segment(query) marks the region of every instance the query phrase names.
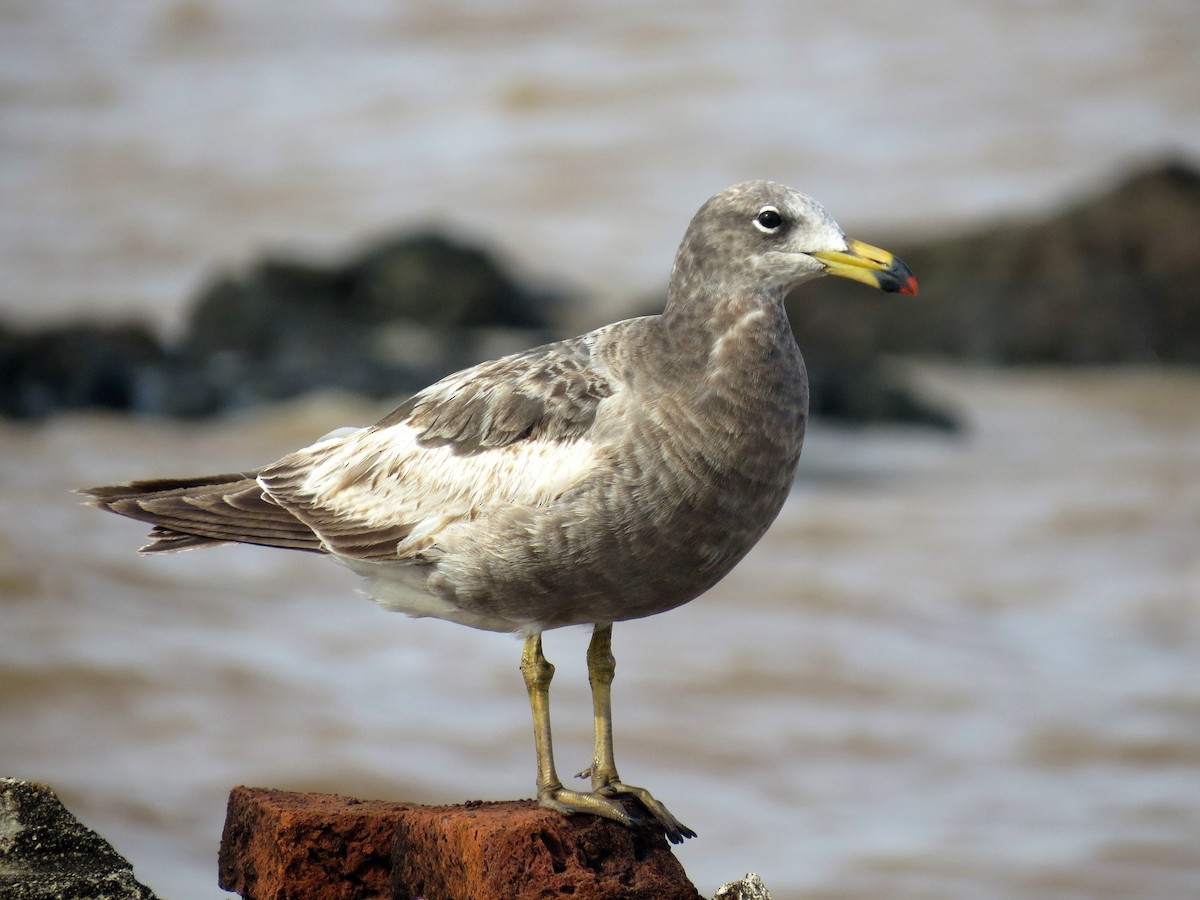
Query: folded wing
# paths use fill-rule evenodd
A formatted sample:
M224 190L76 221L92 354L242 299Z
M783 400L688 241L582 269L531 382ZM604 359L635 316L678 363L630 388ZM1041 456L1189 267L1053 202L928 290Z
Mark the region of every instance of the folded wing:
M590 335L496 360L451 375L411 398L374 426L335 433L260 470L187 479L162 479L105 486L82 491L93 505L154 525L146 552L172 551L236 542L335 554L356 560L418 562L437 558L437 535L451 523L483 516L501 504L536 506L549 504L587 476L599 459L596 443L588 436L601 402L614 393L614 386L591 365Z
M576 339L492 361L451 376L420 393L372 427L299 450L262 471L258 479L270 497L309 526L332 553L364 561L432 560L438 555L437 534L455 522L480 518L499 505L544 506L584 479L599 461L597 445L589 437L600 403L614 392L612 384L592 367L587 339Z

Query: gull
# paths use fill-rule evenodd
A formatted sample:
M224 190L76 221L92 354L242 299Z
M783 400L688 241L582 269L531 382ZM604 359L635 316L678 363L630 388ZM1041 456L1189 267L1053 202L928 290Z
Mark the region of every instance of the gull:
M220 475L135 481L83 490L92 505L154 525L145 552L179 551L237 542L325 554L363 577L367 594L386 609L522 636L521 665L534 721L538 803L553 811L599 815L632 827L653 820L674 844L696 835L646 789L622 781L614 759L611 706L613 624L665 612L698 597L725 576L761 538L785 502L798 466L808 413L808 377L783 305L788 291L823 274L848 278L888 292L916 295L917 282L906 265L887 251L848 238L818 201L778 183L750 180L713 195L692 219L674 261L664 313L621 321L576 337L482 363L439 380L369 427L341 429L262 468ZM593 628L586 658L595 716L590 791L566 789L555 771L548 693L555 668L543 655L542 632L576 624Z

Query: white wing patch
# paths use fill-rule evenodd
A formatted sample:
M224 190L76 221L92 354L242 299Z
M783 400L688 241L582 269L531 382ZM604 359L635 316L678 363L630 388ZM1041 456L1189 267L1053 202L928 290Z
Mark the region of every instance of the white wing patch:
M598 459L594 444L583 438L567 441L524 440L498 448L460 455L450 446L421 446L415 430L405 422L379 429L366 428L320 441L288 458L288 465L304 472L296 484L296 496L328 518L354 523L355 530L370 531L404 524L413 528L398 548L398 556L405 557L404 546L429 546L430 538L451 522L484 514L493 506L513 504L545 507L595 469Z

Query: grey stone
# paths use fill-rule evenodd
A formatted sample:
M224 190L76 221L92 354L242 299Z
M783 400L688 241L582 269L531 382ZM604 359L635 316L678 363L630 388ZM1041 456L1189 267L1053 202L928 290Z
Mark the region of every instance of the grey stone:
M749 872L743 879L723 885L714 896L712 900L772 900L771 895L757 874Z
M40 784L5 778L0 780L0 899L9 900L157 900L152 891L135 879L132 868L103 838L83 825L68 811L50 788Z

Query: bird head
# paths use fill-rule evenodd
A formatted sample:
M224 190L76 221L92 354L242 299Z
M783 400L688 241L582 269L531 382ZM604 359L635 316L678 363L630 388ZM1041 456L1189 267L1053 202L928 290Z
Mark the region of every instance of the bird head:
M913 295L917 294L917 281L907 265L887 251L847 237L839 225L818 201L783 185L766 181L749 181L731 187L713 196L697 213L687 231L676 262L677 272L689 272L717 283L750 282L759 289L781 295L802 282L828 274L865 283L883 291Z

